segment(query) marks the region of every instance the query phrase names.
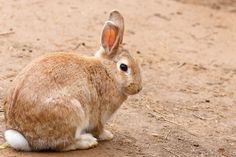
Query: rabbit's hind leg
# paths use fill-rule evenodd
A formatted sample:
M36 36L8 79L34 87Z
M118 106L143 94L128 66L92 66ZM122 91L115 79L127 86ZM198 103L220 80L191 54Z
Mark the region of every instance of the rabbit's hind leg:
M81 134L79 138L77 139L76 139L75 143L72 144L63 149L62 151L68 151L80 149L87 149L95 147L98 143L96 138L91 135L92 134L86 133L85 134Z

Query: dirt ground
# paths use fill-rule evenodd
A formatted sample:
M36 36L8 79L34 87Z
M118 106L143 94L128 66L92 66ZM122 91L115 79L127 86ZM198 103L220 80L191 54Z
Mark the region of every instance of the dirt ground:
M0 108L0 143L4 142L2 134L4 127L4 121L2 105L6 92L14 78L21 69L33 59L48 52L65 51L73 51L91 56L99 47L100 34L104 21L107 17L110 10L117 9L124 15L126 26L124 41L139 61L142 69L143 81L143 89L140 94L130 97L107 125L115 136L112 141L99 143L98 147L88 150L59 153L48 152L32 153L17 152L9 148L0 150L0 156L13 157L35 157L40 156L61 157L72 156L89 157L93 156L100 157L210 157L236 157L236 19L236 0L230 0L145 0L131 0L127 1L119 0L110 1L106 0L95 1L91 0L50 1L36 0L29 1L25 0L18 1L14 0L0 0Z

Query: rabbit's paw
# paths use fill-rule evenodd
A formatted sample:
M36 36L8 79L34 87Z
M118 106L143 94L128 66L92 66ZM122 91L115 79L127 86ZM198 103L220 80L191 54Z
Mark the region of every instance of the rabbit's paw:
M97 139L90 134L82 134L77 142L78 149L88 149L94 147L98 144Z
M114 136L111 132L107 130L103 130L101 134L99 135L98 139L101 141L108 140L112 140Z

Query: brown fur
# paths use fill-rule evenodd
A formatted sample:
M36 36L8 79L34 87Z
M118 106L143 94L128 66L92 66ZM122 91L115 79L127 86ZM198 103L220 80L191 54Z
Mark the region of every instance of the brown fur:
M102 46L101 49L97 52L96 57L87 57L71 52L63 52L48 54L37 59L31 63L24 69L19 74L14 81L12 87L10 88L5 107L6 115L6 128L16 130L24 135L28 142L32 150L39 150L46 149L61 150L74 143L75 143L75 137L76 129L82 125L85 118L88 119L88 126L85 131L92 133L96 138L103 130L103 126L105 122L103 119L107 120L120 106L129 94L134 94L141 90L141 79L139 69L134 60L127 51L120 48L116 50L116 55L111 58ZM116 64L122 57L129 61L129 66L132 70L132 74L128 76L117 70ZM77 100L80 103L85 115L84 118L80 108L72 103ZM115 43L119 45L121 43Z

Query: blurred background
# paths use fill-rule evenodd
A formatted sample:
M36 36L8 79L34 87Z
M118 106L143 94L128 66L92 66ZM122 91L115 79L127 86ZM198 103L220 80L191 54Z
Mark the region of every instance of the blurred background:
M49 52L68 51L92 56L100 46L100 38L102 27L111 10L116 9L122 13L125 19L125 27L124 42L131 52L137 59L141 65L143 78L143 89L141 93L131 97L126 101L107 126L115 135L114 140L100 143L96 148L89 150L64 153L25 153L17 152L9 148L0 148L0 156L32 157L37 156L75 156L88 157L92 156L103 157L191 157L232 157L236 156L236 18L236 0L131 0L127 1L121 0L101 0L97 1L89 0L50 0L46 1L42 0L0 0L0 143L5 143L2 134L4 127L4 117L3 104L7 91L18 72L35 58Z

